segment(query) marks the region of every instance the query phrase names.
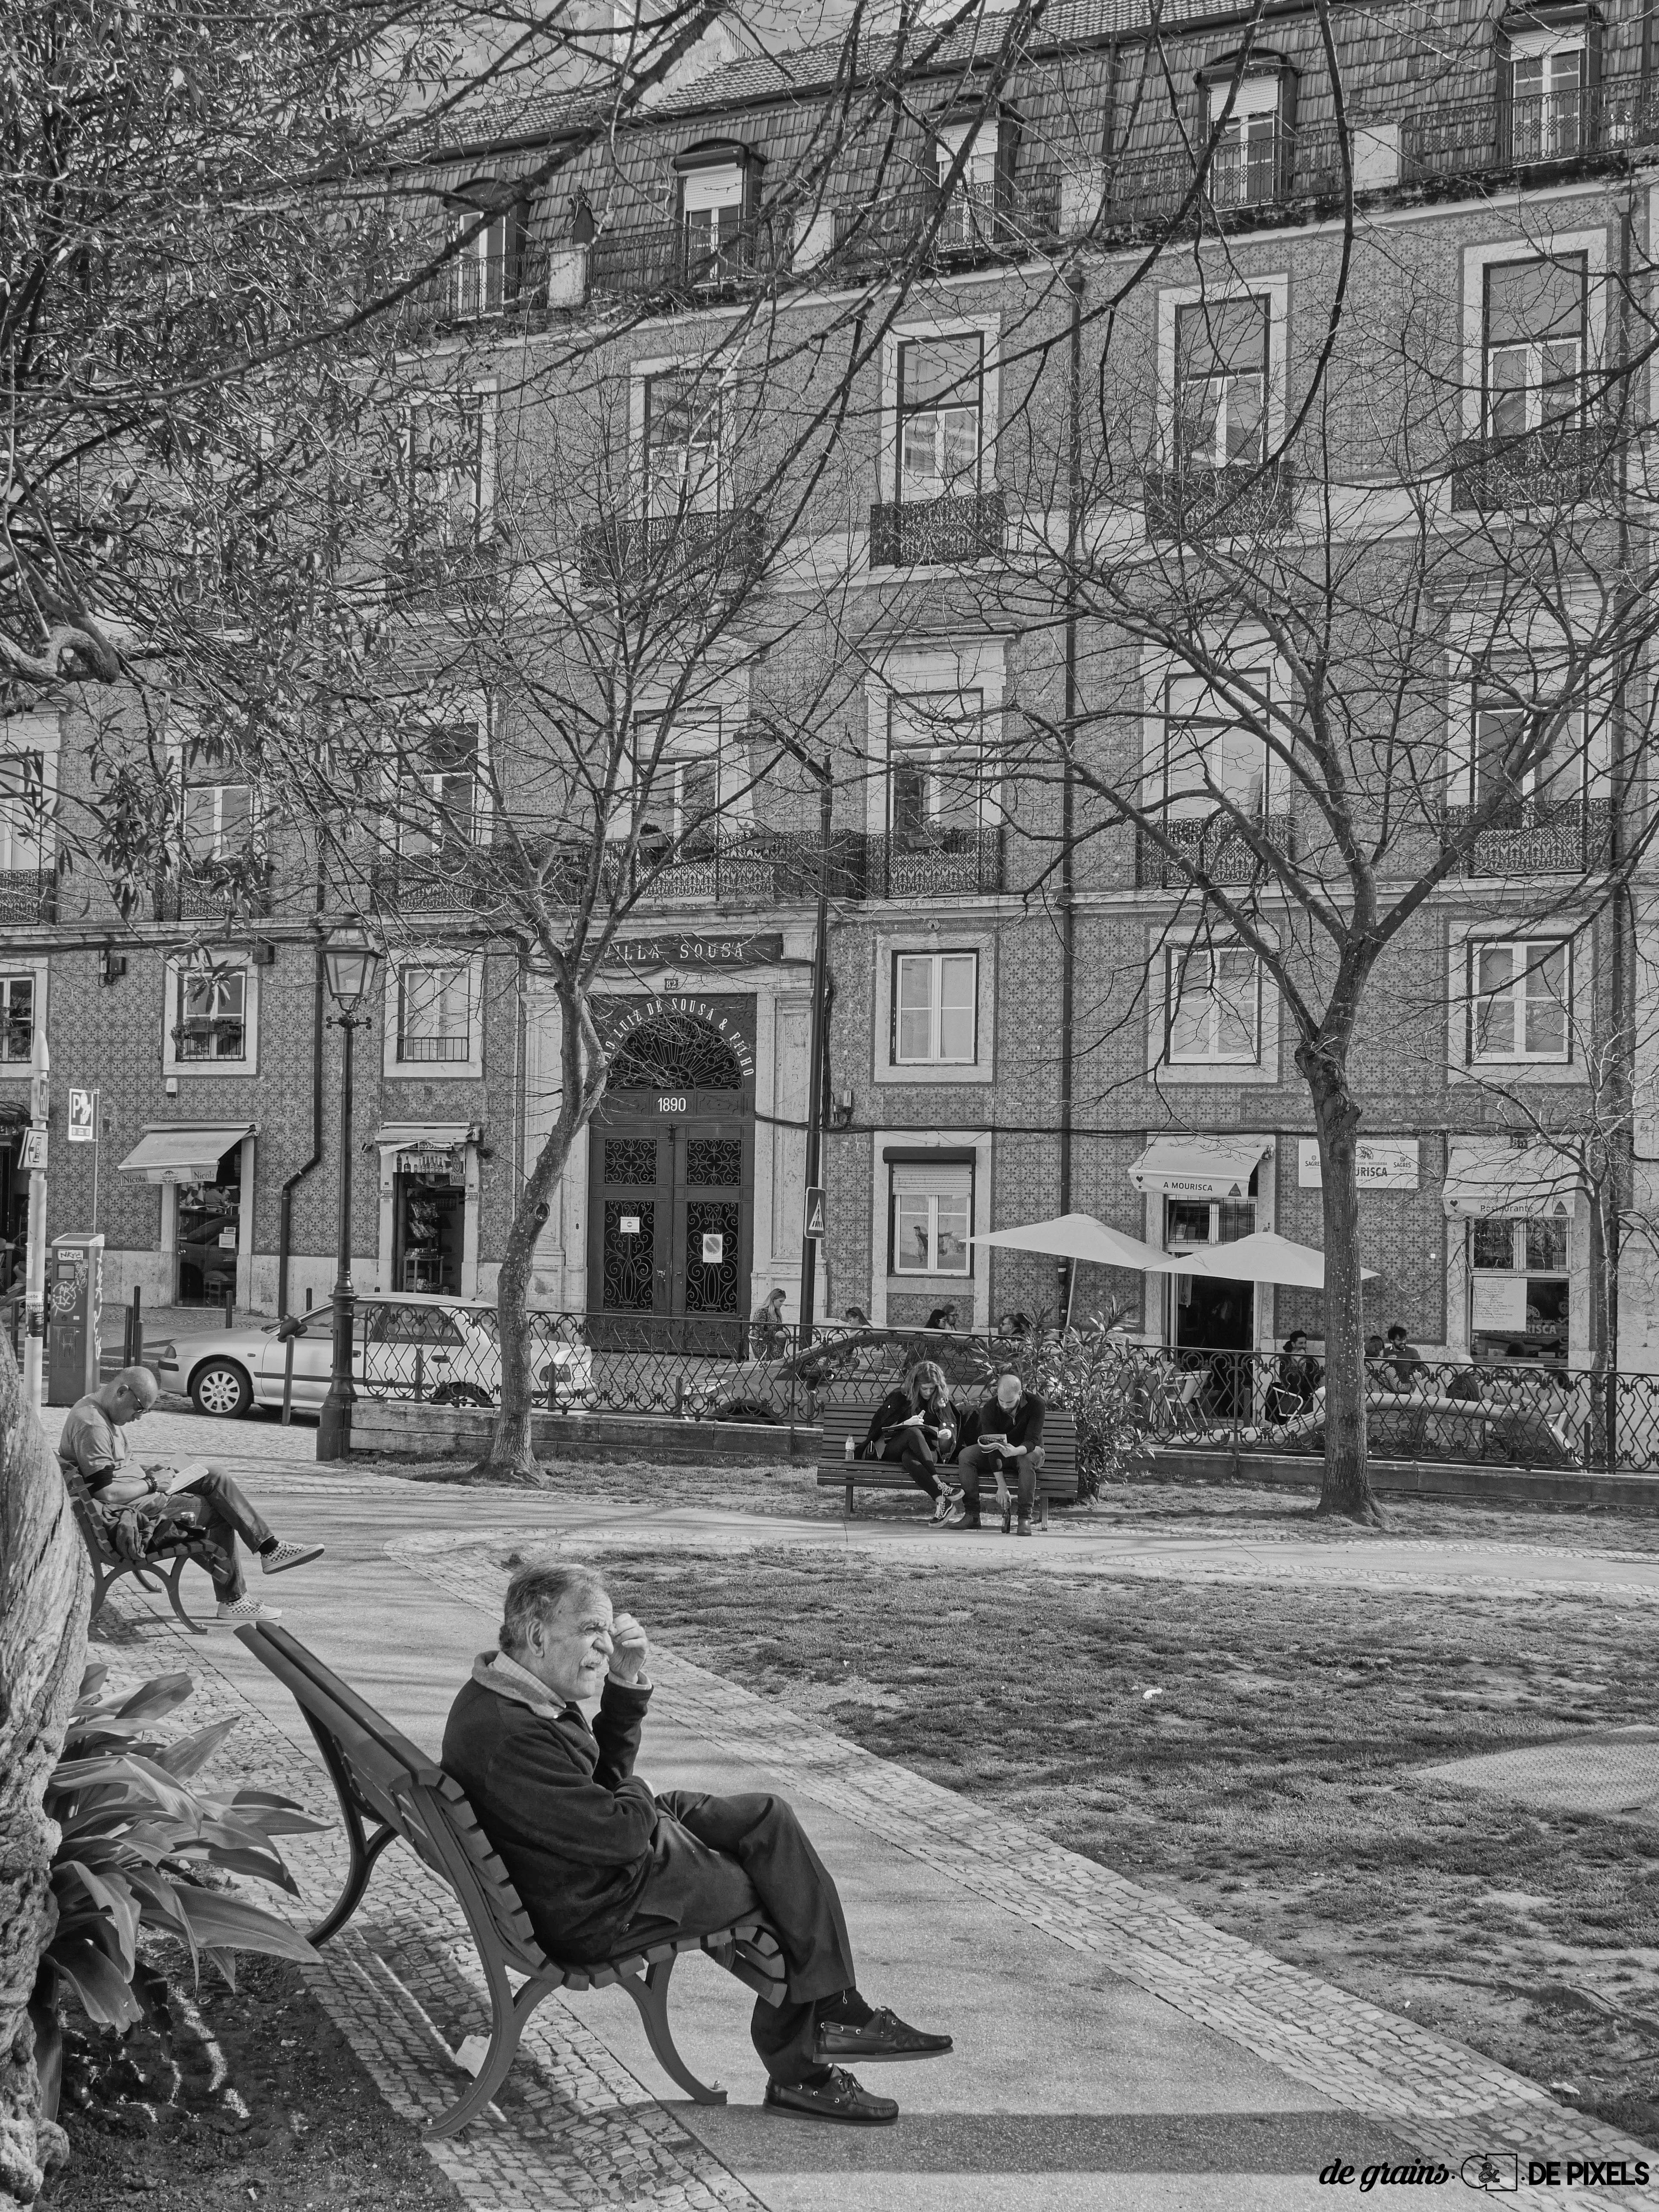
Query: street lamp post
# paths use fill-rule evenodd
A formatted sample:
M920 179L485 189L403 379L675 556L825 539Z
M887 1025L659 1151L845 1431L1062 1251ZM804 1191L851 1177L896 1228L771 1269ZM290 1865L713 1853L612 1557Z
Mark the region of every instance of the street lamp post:
M819 860L812 981L812 1011L809 1068L798 1345L803 1350L811 1343L816 1297L817 1240L805 1233L805 1194L821 1182L822 1097L826 1044L827 943L830 868L832 828L833 776L828 760L819 763L803 752L798 755L817 780L820 802Z
M31 1050L31 1097L30 1166L25 1281L26 1334L22 1379L25 1404L38 1415L41 1410L45 1329L47 1177L46 1162L50 1094L50 1056L44 1025L37 1018Z
M352 1065L354 1030L370 1026L372 1016L359 1011L372 988L380 958L360 923L354 921L337 931L324 949L328 988L338 1011L326 1020L342 1031L342 1060L338 1234L336 1279L332 1294L332 1349L330 1387L319 1413L316 1456L319 1462L349 1458L356 1394L352 1373L355 1292L351 1277L352 1215Z

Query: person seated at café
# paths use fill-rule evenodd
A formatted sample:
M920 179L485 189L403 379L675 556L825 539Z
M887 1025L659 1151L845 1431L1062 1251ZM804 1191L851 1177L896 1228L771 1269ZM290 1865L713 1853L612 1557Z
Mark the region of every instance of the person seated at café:
M1275 1364L1273 1379L1268 1395L1268 1419L1280 1423L1290 1421L1309 1407L1324 1377L1321 1363L1310 1353L1306 1332L1296 1329L1287 1336Z
M1419 1351L1409 1342L1406 1327L1396 1323L1388 1328L1384 1361L1385 1369L1391 1370L1396 1389L1408 1391L1416 1387L1419 1370L1424 1370L1426 1364Z
M959 1442L957 1420L942 1368L935 1362L922 1360L914 1364L899 1384L884 1397L872 1417L861 1456L900 1463L915 1484L934 1501L933 1522L940 1524L962 1496L960 1489L945 1482L939 1470L953 1459Z
M781 1316L787 1294L781 1288L770 1291L755 1311L750 1331L751 1357L758 1358L774 1358L781 1357L788 1348L789 1331Z
M1040 1395L1028 1392L1018 1370L1006 1367L999 1373L993 1395L985 1401L978 1413L973 1440L962 1449L958 1463L962 1481L962 1505L951 1510L946 1525L975 1531L981 1527L980 1495L982 1474L988 1470L994 1475L1004 1534L1009 1534L1014 1493L1018 1495L1018 1534L1030 1536L1037 1475L1046 1458L1042 1443L1045 1405Z
M959 1326L957 1305L953 1302L948 1301L930 1311L925 1325L926 1329L955 1331Z

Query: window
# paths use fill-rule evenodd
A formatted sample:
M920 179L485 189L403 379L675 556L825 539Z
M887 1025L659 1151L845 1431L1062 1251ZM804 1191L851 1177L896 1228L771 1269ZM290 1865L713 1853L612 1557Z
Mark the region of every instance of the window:
M1166 1058L1171 1064L1253 1064L1260 1058L1261 979L1256 955L1245 946L1196 946L1166 953Z
M399 854L407 860L428 860L448 848L473 844L477 836L481 803L479 776L479 730L471 721L434 727L423 732L411 750L413 757L404 775L397 839Z
M661 714L648 712L635 717L633 781L642 843L669 842L677 851L714 845L719 831L721 793L720 720L718 714L687 720L661 739Z
M178 1062L240 1062L247 1059L247 970L198 965L178 971L179 1017L174 1042Z
M1534 939L1507 942L1480 941L1469 946L1469 1048L1471 1062L1509 1061L1566 1062L1571 1058L1569 1013L1572 986L1571 943Z
M981 482L984 336L976 333L900 342L897 352L897 428L896 497L901 503L921 503L977 493Z
M971 1162L934 1163L895 1163L890 1165L891 1272L898 1274L969 1275L974 1169Z
M37 750L0 754L0 871L33 872L48 866L45 756Z
M940 127L936 143L939 179L942 188L964 145L969 149L942 212L938 237L941 246L968 246L994 240L998 196L999 136L995 125L981 130L975 121Z
M977 955L971 951L939 953L897 953L893 956L892 1018L892 1057L895 1064L956 1065L972 1066L976 1060Z
M683 512L716 513L722 506L724 393L720 374L706 369L679 368L648 376L644 381L644 466L647 514L653 518L671 518Z
M1268 756L1261 734L1238 720L1236 713L1203 678L1190 675L1170 678L1165 691L1162 808L1168 819L1201 818L1213 814L1225 804L1247 818L1261 819L1267 807ZM1265 701L1269 696L1267 671L1240 670L1239 681Z
M0 974L0 1063L28 1063L31 1058L34 1026L35 978L32 975Z
M469 1062L471 1059L472 971L469 961L437 965L402 967L398 977L397 1059L402 1064Z
M486 493L484 479L485 411L482 395L471 394L425 403L409 410L406 428L410 532L417 543L457 550L475 549L483 535Z
M1586 781L1589 742L1588 708L1581 702L1563 708L1559 692L1551 698L1547 673L1521 664L1510 675L1496 667L1473 685L1471 703L1473 803L1479 806L1502 794L1519 803L1529 799L1567 800L1583 793ZM1525 764L1517 764L1523 748L1528 756Z
M1472 1345L1477 1357L1502 1358L1519 1350L1528 1355L1565 1358L1567 1354L1570 1306L1569 1224L1565 1219L1483 1218L1468 1222Z
M1272 200L1278 191L1280 138L1281 80L1277 73L1247 76L1235 84L1219 83L1208 87L1208 125L1211 130L1231 98L1230 111L1215 143L1207 179L1209 198L1215 206L1231 207Z
M1547 424L1568 422L1582 405L1587 305L1587 256L1580 253L1487 265L1486 269L1483 331L1485 432L1492 438L1515 438Z
M991 789L983 744L984 699L978 690L911 694L890 702L889 732L889 799L890 834L897 844L912 848L961 846L976 838L988 809Z
M1585 27L1582 22L1570 30L1514 33L1509 41L1510 158L1516 163L1558 159L1575 155L1584 143L1584 105L1588 56Z
M681 203L688 267L692 276L715 276L742 251L745 209L745 179L743 164L732 161L690 171L682 178Z
M1257 466L1265 458L1269 358L1269 300L1255 296L1201 302L1180 307L1176 313L1175 441L1176 465L1198 467Z
M517 226L515 217L504 209L493 214L459 251L448 269L450 311L456 319L473 319L501 313L510 289L508 263ZM465 189L468 196L452 204L448 227L449 243L467 235L485 215L493 185L488 179Z
M205 863L232 859L246 850L253 832L252 786L244 783L188 785L184 792L183 830L185 855L192 862Z

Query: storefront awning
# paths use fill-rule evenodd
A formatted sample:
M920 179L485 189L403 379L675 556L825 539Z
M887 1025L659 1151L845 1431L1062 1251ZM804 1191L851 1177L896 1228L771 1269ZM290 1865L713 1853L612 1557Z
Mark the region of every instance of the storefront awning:
M1450 1148L1443 1196L1443 1213L1452 1218L1496 1217L1571 1218L1580 1177L1576 1164L1550 1146L1541 1144L1516 1148L1494 1143Z
M216 1177L220 1159L253 1132L254 1124L239 1123L181 1127L170 1127L149 1130L131 1153L119 1163L119 1172L142 1173L151 1184L210 1181Z
M1258 1135L1224 1138L1171 1137L1155 1139L1128 1171L1137 1190L1200 1199L1243 1198L1248 1194L1249 1179L1269 1147L1269 1140Z

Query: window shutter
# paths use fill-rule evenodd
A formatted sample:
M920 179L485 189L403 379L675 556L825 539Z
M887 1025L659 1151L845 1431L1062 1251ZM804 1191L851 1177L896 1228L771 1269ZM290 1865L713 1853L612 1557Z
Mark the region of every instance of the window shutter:
M1602 78L1604 27L1599 15L1592 9L1584 25L1584 44L1582 67L1584 88L1592 100L1600 88ZM1581 124L1581 145L1594 145L1601 143L1599 131L1600 117L1592 111ZM1644 9L1644 21L1650 11Z
M1297 112L1298 72L1289 66L1280 69L1278 82L1279 100L1275 140L1277 184L1280 193L1290 190L1294 170Z
M1496 102L1497 145L1500 157L1511 147L1514 99L1514 69L1512 55L1507 36L1500 30L1497 35L1496 79Z
M527 199L516 200L503 210L503 239L502 296L504 305L516 301L525 283L527 266L531 206Z
M996 205L1000 211L1012 206L1015 195L1021 125L1019 117L1005 111L998 121L994 191Z
M971 1200L974 1169L971 1163L948 1163L935 1166L912 1162L894 1164L890 1169L892 1194L895 1197L921 1195L965 1200Z

